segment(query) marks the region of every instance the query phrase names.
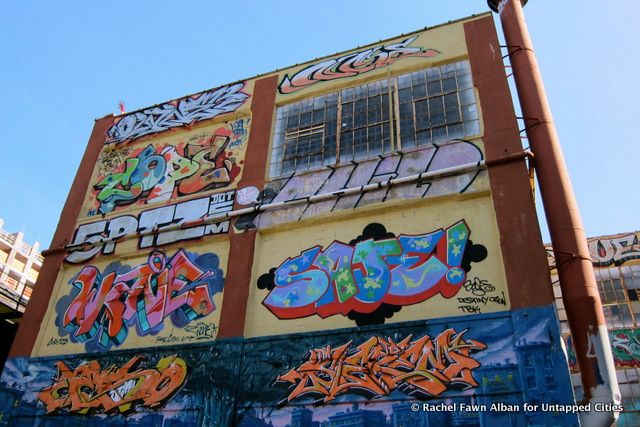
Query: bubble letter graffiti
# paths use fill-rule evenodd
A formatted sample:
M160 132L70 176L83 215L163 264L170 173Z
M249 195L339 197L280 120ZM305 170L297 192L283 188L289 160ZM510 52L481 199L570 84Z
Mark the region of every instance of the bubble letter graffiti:
M297 398L311 397L316 398L314 404L322 404L333 400L341 394L354 393L364 394L369 398L385 396L397 389L411 396L421 398L438 396L450 388L468 389L479 386L472 374L472 370L481 365L471 356L471 352L484 350L487 346L479 341L462 339L466 330L459 333L452 329L446 329L433 340L427 335L411 341L411 335L396 343L392 339L375 336L353 349L350 342L333 349L329 346L310 350L304 363L284 374L277 377L276 384L289 386L290 394L278 404L283 406Z
M133 411L135 404L151 410L165 403L183 384L187 374L187 367L185 361L174 355L159 360L155 368L141 369L140 364L143 357L135 356L121 367L115 365L102 369L99 362L95 360L84 363L72 370L62 361L56 362L57 374L54 378L54 383L41 391L37 396L45 405L48 414L60 411L82 414L97 413L128 413Z
M481 245L474 245L469 239L470 230L463 219L448 228L421 235L402 235L396 237L379 224L371 224L364 229L363 236L347 244L335 241L324 250L319 245L304 251L296 258L288 258L277 268L259 278L258 287L270 290L263 303L273 314L282 319L300 318L316 314L324 318L335 314L350 315L353 319L353 312L367 314L373 313L384 304L396 306L416 304L439 294L446 298L455 296L464 284L471 261L480 261L486 257L486 249Z

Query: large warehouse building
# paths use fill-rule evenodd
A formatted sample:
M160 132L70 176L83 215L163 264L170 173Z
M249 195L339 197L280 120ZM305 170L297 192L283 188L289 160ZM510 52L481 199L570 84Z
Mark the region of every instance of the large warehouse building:
M401 36L132 112L97 120L32 297L0 381L0 425L184 425L223 426L446 425L578 425L578 415L544 405L575 405L545 252L535 212L527 156L523 150L493 18L487 13Z

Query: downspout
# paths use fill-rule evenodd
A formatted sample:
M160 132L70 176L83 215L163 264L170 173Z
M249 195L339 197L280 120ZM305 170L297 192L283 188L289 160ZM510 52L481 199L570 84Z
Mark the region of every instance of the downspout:
M587 242L579 212L544 88L522 9L527 0L488 0L489 7L499 14L506 43L530 146L535 156L535 167L556 261L564 303L574 343L584 391L583 404L589 404L590 411L580 413L581 426L609 426L618 418L621 398L617 380L608 335Z

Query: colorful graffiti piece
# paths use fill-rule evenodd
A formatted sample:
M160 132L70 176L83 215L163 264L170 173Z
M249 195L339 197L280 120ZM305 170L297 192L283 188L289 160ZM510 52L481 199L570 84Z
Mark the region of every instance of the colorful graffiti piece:
M124 142L177 127L191 124L216 117L223 114L235 111L249 99L250 95L242 91L246 83L241 82L236 84L224 86L220 88L182 99L123 116L107 132L106 144Z
M113 365L103 369L98 361L94 360L82 364L72 370L62 360L56 363L57 373L53 384L41 391L36 397L45 404L48 414L60 411L82 414L108 412L128 413L134 410L135 405L151 409L163 405L183 384L187 375L187 367L185 361L175 355L162 358L154 368L144 369L140 368L142 357L136 356L120 367Z
M639 234L634 232L620 235L592 238L588 239L588 245L591 258L595 267L603 267L613 265L619 266L629 261L636 259L640 259L640 243ZM548 262L551 267L556 268L556 262L552 246L547 244L546 248Z
M74 288L71 294L59 300L57 324L69 333L72 342L85 342L88 349L105 349L122 344L128 336L128 326L135 325L139 335L155 334L163 328L165 318L170 317L174 326L183 327L192 321L206 316L215 310L213 295L223 289L223 271L218 268L219 260L215 254L209 253L201 255L190 254L181 249L169 258L162 252L157 250L152 251L146 263L133 268L112 262L103 272L93 266L86 266L69 282Z
M307 360L297 368L277 377L276 384L292 384L290 394L278 404L282 406L299 397L321 397L313 403L322 404L333 400L340 394L357 392L371 398L388 395L395 390L399 390L411 396L421 398L438 396L451 387L458 387L462 389L474 388L478 385L471 372L481 364L471 356L471 352L486 349L486 344L473 340L465 340L463 336L466 330L459 333L450 328L444 331L433 340L427 335L412 341L411 335L396 343L390 338L386 339L375 336L355 348L351 348L352 341L333 349L329 346L310 350Z
M293 319L317 314L323 318L337 314L347 315L353 311L366 314L374 312L384 304L399 306L414 304L424 301L439 293L446 298L455 296L464 284L471 260L478 262L486 257L486 249L481 245L474 245L469 240L470 231L465 221L461 220L445 230L441 229L422 235L401 235L397 238L380 224L370 224L363 230L363 235L347 244L335 241L324 250L320 245L304 251L297 258L288 258L277 268L259 278L257 287L271 290L262 303L279 319Z
M388 66L403 58L412 57L421 57L430 58L441 54L437 50L418 47L409 46L419 36L413 36L400 42L379 46L353 53L334 59L327 60L304 68L292 76L285 75L278 88L281 94L289 94L323 81L327 81L360 75L382 67Z
M619 366L627 366L640 367L640 329L625 329L621 330L609 331L611 345L615 364Z
M633 259L640 259L640 242L636 233L631 233L626 235L609 238L590 239L588 243L590 252L594 266L607 266L612 264L619 265Z
M129 152L128 156L106 157L111 168L107 170L100 164L97 182L94 186L96 208L91 213L107 214L120 207L135 203L144 204L163 202L179 196L192 195L208 190L226 187L232 183L240 173L242 161L237 161L229 145L246 147L248 119L239 119L227 126L218 128L211 135L205 134L195 137L193 142L182 142L176 145L156 146L150 145Z
M80 225L75 233L70 252L65 258L65 262L72 263L83 263L100 253L105 254L113 254L118 244L118 240L132 234L145 233L139 239L139 248L146 248L165 245L181 241L200 238L204 236L221 234L229 231L230 220L203 225L200 220L213 216L221 215L232 210L235 196L235 190L214 194L210 196L148 210L141 212L138 216L124 215L109 219ZM167 227L175 227L177 224L182 227L178 230L165 231Z

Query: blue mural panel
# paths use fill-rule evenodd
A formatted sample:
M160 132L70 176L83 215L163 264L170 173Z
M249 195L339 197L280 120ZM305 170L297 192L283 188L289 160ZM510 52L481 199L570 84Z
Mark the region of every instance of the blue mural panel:
M95 425L134 426L307 426L368 425L372 426L491 425L579 425L575 415L539 410L544 403L574 404L567 363L561 349L556 317L552 306L491 314L351 328L341 330L249 339L220 340L204 345L192 345L48 358L15 358L8 361L1 379L0 398L0 426L91 426Z

